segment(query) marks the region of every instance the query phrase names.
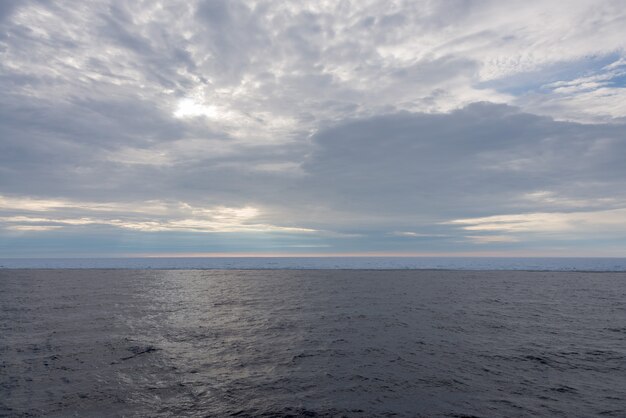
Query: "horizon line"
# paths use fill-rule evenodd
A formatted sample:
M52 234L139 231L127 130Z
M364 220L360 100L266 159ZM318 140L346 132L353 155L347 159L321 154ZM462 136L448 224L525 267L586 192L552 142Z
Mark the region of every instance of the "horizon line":
M558 253L548 254L544 252L540 255L533 253L494 253L472 252L459 252L457 253L330 253L285 254L265 253L151 253L145 253L118 255L113 254L99 255L67 255L57 256L53 255L37 256L0 256L0 260L6 259L123 259L144 258L148 259L171 258L191 259L196 258L317 258L370 258L374 257L387 258L503 258L626 258L626 254L616 255L600 254L574 254Z

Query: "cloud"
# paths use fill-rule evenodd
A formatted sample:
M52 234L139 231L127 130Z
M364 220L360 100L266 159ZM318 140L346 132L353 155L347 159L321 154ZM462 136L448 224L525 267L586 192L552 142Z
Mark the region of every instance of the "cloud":
M447 114L399 113L349 121L319 132L313 138L315 150L302 167L309 175L308 187L317 190L320 201L330 201L350 211L380 213L412 219L451 217L472 213L481 214L533 208L565 209L595 207L598 199L605 205L623 205L626 200L624 179L626 171L618 156L626 151L623 125L589 125L558 121L522 112L509 106L478 103Z
M524 236L481 230L470 235L457 220L535 214L587 213L626 208L626 174L621 156L625 155L624 46L626 13L620 1L578 1L567 6L536 1L493 2L363 1L299 3L266 0L135 2L92 0L79 3L34 1L3 2L0 8L0 220L3 230L28 235L109 229L129 233L202 231L217 234L233 228L243 234L315 230L324 242L287 242L279 245L328 246L329 250L366 251L376 244L391 251L468 246L525 245ZM258 209L254 217L220 221L220 210Z
M466 235L465 238L476 244L490 244L497 243L495 244L506 243L513 243L521 241L519 238L513 236L501 235Z
M184 202L167 202L157 201L126 203L108 202L79 202L63 200L47 200L27 198L9 198L0 195L0 215L0 225L11 231L41 231L76 226L104 225L125 229L149 232L164 231L215 232L316 232L312 229L266 224L257 221L261 214L259 209L254 207L213 207L209 208L192 206Z
M523 106L530 107L537 111L554 115L561 119L595 122L609 122L613 120L620 120L626 113L625 101L626 91L626 69L623 58L614 58L608 64L596 69L590 69L584 72L582 76L566 79L559 78L555 81L542 85L537 89L526 93L515 101Z
M19 0L6 0L0 3L0 23L9 18L14 11L19 6L20 2Z
M619 255L623 249L620 245L626 235L626 208L590 211L562 212L540 212L498 215L485 217L451 220L448 224L456 226L473 235L465 235L466 238L477 244L491 244L522 243L522 245L536 247L540 246L567 247L582 247L589 251L600 249L612 251L612 254Z
M409 231L395 231L391 233L391 235L400 237L419 238L430 238L447 237L447 235L441 234L433 234L421 233Z

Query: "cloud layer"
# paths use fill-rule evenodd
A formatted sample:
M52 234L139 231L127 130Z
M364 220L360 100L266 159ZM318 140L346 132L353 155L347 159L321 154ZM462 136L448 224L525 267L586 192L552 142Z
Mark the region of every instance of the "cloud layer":
M88 1L81 4L31 0L0 5L0 256L51 254L50 242L62 243L54 255L84 251L95 254L221 252L306 252L351 253L534 252L618 254L626 249L626 171L622 156L626 155L626 53L626 14L620 1L576 1L566 7L542 2L360 2L241 2L237 1L157 2Z

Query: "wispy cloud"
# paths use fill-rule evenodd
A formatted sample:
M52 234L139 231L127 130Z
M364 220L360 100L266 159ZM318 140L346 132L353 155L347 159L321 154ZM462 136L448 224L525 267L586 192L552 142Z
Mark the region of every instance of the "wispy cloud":
M316 232L312 229L289 226L279 226L255 221L260 215L260 209L253 207L214 207L208 208L192 206L184 202L164 202L112 203L92 203L55 200L46 200L0 197L0 211L16 213L34 212L38 215L24 215L0 216L0 227L15 231L42 231L74 226L105 225L120 228L145 232L168 231L216 232Z
M580 234L595 233L614 233L622 235L626 232L626 209L607 210L587 212L550 213L532 213L499 215L484 217L452 220L448 224L457 225L466 231L489 232L524 233L576 233Z
M473 243L480 244L487 244L510 243L519 242L520 239L512 236L502 235L468 235L464 237Z
M391 235L399 237L421 238L435 238L446 237L449 235L442 234L422 233L407 231L397 231L392 233L391 234Z

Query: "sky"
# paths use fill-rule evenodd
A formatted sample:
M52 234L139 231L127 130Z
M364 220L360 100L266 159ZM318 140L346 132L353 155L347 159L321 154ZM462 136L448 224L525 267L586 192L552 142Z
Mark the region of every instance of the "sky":
M0 257L251 255L399 255L626 256L626 8L623 1L500 1L478 0L405 1L343 0L314 2L259 0L144 1L90 0L80 1L4 0L0 3Z

